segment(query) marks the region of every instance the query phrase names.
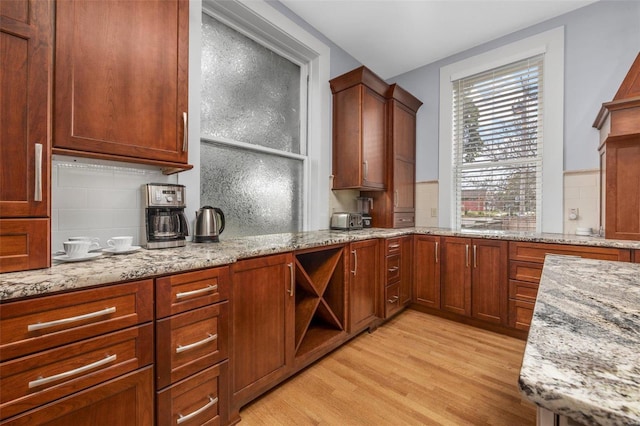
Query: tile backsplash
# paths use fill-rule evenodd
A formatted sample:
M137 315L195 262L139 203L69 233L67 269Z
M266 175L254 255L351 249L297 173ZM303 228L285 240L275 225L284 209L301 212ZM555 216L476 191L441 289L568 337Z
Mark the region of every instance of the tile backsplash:
M141 189L142 185L150 182L177 183L177 176L164 176L158 168L130 164L62 156L54 156L52 164L52 210L51 215L52 253L62 249L62 242L73 236L84 236L99 237L102 246L106 246L107 239L117 235L133 235L134 246L139 244L144 227L144 203Z

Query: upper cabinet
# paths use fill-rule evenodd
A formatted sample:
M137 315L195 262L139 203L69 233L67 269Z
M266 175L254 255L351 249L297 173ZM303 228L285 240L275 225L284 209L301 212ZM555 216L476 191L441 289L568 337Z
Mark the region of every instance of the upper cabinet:
M78 0L60 0L56 5L54 153L83 156L158 165L170 171L191 168L187 165L188 81L188 0L108 1Z
M387 129L387 109L385 95L389 85L365 67L360 67L330 81L333 99L333 189L358 189L381 190L386 189L386 151Z
M41 0L0 1L0 36L1 40L0 67L0 145L0 273L21 270L42 268L50 265L50 196L50 131L52 56L52 2Z
M640 181L640 54L639 54L611 102L604 103L593 126L600 130L601 198L601 224L605 230L605 237L615 239L640 240L640 193L637 186Z

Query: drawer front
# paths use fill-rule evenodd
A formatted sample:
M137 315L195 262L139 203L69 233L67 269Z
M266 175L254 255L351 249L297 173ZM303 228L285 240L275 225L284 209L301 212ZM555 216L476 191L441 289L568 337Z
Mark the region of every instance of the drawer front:
M509 278L514 280L525 281L533 283L539 283L542 273L543 265L538 263L521 262L517 261L510 261L509 266Z
M533 302L510 299L509 302L509 318L510 326L517 329L528 331L530 327L534 309L535 303Z
M574 256L595 259L617 261L630 261L631 255L629 249L620 249L600 247L579 246L552 244L518 242L510 242L509 247L510 252L509 256L511 260L516 260L539 263L543 263L546 254L556 254Z
M394 213L394 228L398 228L411 227L415 226L415 213Z
M156 322L157 386L161 389L196 372L227 358L228 350L227 344L228 338L228 301L173 316Z
M216 268L170 276L156 279L156 315L158 319L229 299L229 267L224 267Z
M0 219L0 273L46 268L51 266L50 243L50 219L46 218L31 218L27 219Z
M399 283L398 283L385 287L385 318L388 318L393 315L397 312L401 310L402 307L400 301Z
M153 320L153 294L152 279L131 283L114 285L62 294L3 304L0 310L0 361L3 361L124 328Z
M401 256L398 254L395 255L387 256L385 261L386 269L386 285L399 281L400 277Z
M394 254L399 254L401 249L401 239L399 238L391 238L385 240L385 255L388 256Z
M535 283L518 281L514 280L509 280L509 298L535 302L537 295L539 285Z
M227 423L228 413L226 396L227 382L227 363L226 361L192 376L162 391L157 393L157 426L166 426L179 424L184 426L195 425L218 425Z
M3 418L11 416L36 406L44 404L153 363L153 327L151 323L107 334L9 361L0 364L0 378L2 382L0 389L0 411Z

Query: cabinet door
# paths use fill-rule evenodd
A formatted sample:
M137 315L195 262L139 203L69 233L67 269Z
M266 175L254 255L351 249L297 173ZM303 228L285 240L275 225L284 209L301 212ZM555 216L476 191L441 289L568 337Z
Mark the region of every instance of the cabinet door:
M363 169L362 174L362 186L373 188L384 188L386 184L385 156L386 152L386 100L368 88L363 86L362 115L362 165Z
M508 243L504 241L472 239L472 316L483 320L506 325L508 320L507 316L508 304Z
M442 309L448 311L467 316L471 316L471 240L466 238L446 237L442 239L441 292L441 305Z
M289 373L293 360L294 344L294 315L293 266L291 253L240 261L232 266L232 275L231 354L230 358L232 374L232 410L238 410L241 406L269 388L280 379Z
M125 425L153 425L153 383L152 366L145 368L71 395L18 416L4 421L0 424L10 426L45 425L56 426L102 426Z
M408 110L396 101L392 101L393 127L392 133L393 137L394 157L394 212L414 212L415 208L415 134L416 122L415 113Z
M78 0L57 2L56 11L55 120L54 148L57 152L86 155L102 158L133 158L182 163L187 162L186 122L188 87L188 0L108 1Z
M350 256L349 305L349 332L353 333L357 332L370 325L377 315L378 295L379 258L378 251L378 240L367 240L365 241L355 242L350 244Z
M440 237L416 235L414 249L414 279L413 302L421 305L440 310Z
M1 40L0 79L0 189L0 210L2 217L49 217L49 201L50 149L49 132L50 90L49 81L51 74L52 2L37 0L0 1L0 36Z

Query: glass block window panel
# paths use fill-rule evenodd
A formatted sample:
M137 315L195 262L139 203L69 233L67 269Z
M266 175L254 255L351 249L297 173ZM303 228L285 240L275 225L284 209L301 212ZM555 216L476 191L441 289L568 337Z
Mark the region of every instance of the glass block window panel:
M201 204L222 208L225 215L226 227L222 237L258 235L286 232L296 232L301 228L302 204L303 161L296 159L250 151L215 143L203 142L201 146Z
M456 211L456 224L458 228L505 230L536 231L540 217L541 199L543 128L542 106L544 54L457 80L453 82L453 144Z
M292 153L301 153L300 123L301 87L301 67L235 30L204 13L202 19L202 63L201 132L203 137L210 139L222 138L247 143L254 144Z

